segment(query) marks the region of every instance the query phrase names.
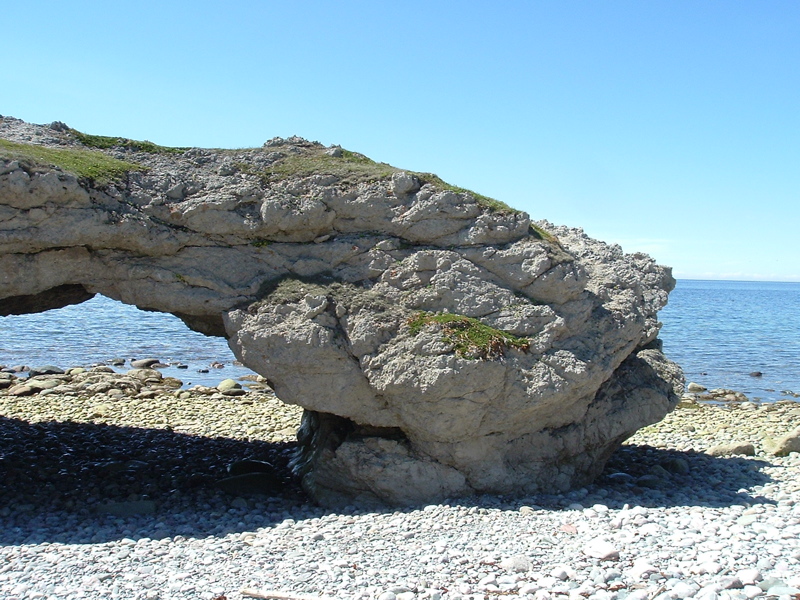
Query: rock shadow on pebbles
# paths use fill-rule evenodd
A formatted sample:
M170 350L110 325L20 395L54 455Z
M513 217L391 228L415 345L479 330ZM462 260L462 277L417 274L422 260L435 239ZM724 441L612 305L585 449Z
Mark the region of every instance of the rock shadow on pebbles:
M0 501L0 544L68 541L63 539L47 539L47 522L68 520L75 523L75 535L80 538L79 530L101 532L100 537L109 538L135 536L134 527L144 537L221 534L219 515L232 509L260 506L260 522L247 523L247 528L268 525L270 507L279 507L281 511L304 504L306 499L288 467L288 461L296 445L288 442L275 443L183 434L168 430L56 421L30 423L19 419L0 417L0 480L4 481ZM270 485L261 490L256 481L234 494L227 493L218 483L230 477L227 466L245 459L261 461L274 467L273 472L260 474ZM225 519L225 523L235 523L235 519Z
M762 470L770 464L760 459L737 457L716 457L703 452L656 448L644 445L625 445L612 455L601 476L589 489L593 491L604 490L611 497L617 495L629 504L654 507L683 506L708 506L719 507L737 504L754 504L768 501L762 497L755 497L745 490L764 485L773 480Z

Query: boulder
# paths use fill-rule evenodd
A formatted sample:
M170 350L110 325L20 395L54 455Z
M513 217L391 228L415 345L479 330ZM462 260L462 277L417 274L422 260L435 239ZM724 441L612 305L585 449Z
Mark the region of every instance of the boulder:
M130 365L132 369L147 369L156 368L156 365L162 364L160 360L155 358L147 358L145 359L134 359L130 361Z
M751 442L735 441L733 442L716 445L709 448L706 453L712 456L718 457L734 455L755 456L755 447Z
M676 405L684 386L682 372L660 350L658 314L675 283L669 270L642 254L629 254L572 229L537 221L498 202L446 184L433 174L403 171L354 153L295 138L270 140L263 148L244 150L173 149L114 137L108 150L85 147L95 140L67 127L55 130L5 117L0 124L0 210L0 315L30 312L83 301L97 292L144 309L173 313L202 334L225 336L241 362L265 377L280 399L306 408L294 466L306 490L322 504L371 503L414 504L479 493L523 494L560 491L592 481L615 449L639 428L657 421ZM91 171L59 158L78 151L93 162ZM30 144L52 144L47 164L30 151ZM134 380L157 380L161 373L145 368L129 372Z
M777 438L765 438L764 445L766 451L776 456L786 456L791 453L796 452L800 452L800 427L793 431Z

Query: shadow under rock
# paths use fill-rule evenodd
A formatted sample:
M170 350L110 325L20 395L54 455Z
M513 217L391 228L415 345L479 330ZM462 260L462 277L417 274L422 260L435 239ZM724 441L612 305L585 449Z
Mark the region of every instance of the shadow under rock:
M337 512L311 505L287 466L296 444L199 437L165 430L67 422L32 423L0 416L0 545L51 543L98 543L122 539L223 536L277 524L288 518L305 518ZM447 500L448 504L513 511L527 503L558 511L578 502L586 507L598 502L616 510L627 504L649 507L697 506L718 507L774 502L746 491L772 481L761 469L770 463L756 458L717 458L703 453L626 445L613 454L602 474L594 483L568 493L530 495L523 498L488 495ZM218 482L228 476L228 464L250 458L273 464L276 487L265 494L241 494L245 501L219 490ZM142 502L151 508L139 514L117 515L104 513L109 505ZM348 506L341 513L396 512L398 508ZM408 512L422 507L407 507Z
M0 416L0 545L49 542L72 543L95 543L124 538L198 537L254 530L289 518L308 502L287 464L297 444L201 437L166 430L68 422L29 422ZM245 502L219 489L219 481L229 476L228 465L247 459L267 462L275 468L262 477L274 485L263 494L242 493Z
M622 509L625 505L651 508L686 507L699 507L722 508L736 505L777 504L774 500L747 491L774 481L762 469L771 465L767 461L751 457L714 457L701 452L661 449L643 445L626 445L617 450L612 456L601 474L595 481L585 487L562 493L537 493L522 497L484 495L466 498L448 499L446 503L486 509L517 510L522 506L533 505L548 510L562 510L576 504L588 509L594 504L601 504L615 510Z
M761 470L771 464L766 461L752 457L715 457L702 452L655 448L644 445L624 445L613 454L601 475L586 491L591 495L603 491L618 502L649 507L699 506L708 507L723 507L735 505L748 505L775 502L762 496L754 495L748 490L769 483L773 479Z

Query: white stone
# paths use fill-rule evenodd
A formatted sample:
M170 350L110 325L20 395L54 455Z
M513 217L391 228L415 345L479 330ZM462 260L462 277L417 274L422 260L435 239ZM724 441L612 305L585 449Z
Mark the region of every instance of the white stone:
M752 599L757 597L763 594L764 592L759 586L755 585L747 584L749 585L745 585L742 591L747 598L752 600Z
M659 572L659 569L644 559L637 559L631 568L626 571L627 576L635 580L640 580L647 574Z
M763 578L761 573L758 569L754 568L746 568L748 569L743 569L736 572L736 577L745 585L753 585L762 580Z
M532 566L531 560L526 556L522 555L518 555L503 559L500 564L500 567L510 572L524 573L531 570Z
M619 558L619 550L611 543L601 538L592 540L584 546L583 553L591 557L605 561L610 560L615 560Z

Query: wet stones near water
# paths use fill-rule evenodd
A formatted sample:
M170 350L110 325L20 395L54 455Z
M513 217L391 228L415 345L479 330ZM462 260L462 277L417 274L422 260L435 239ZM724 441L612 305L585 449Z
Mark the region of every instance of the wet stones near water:
M9 386L8 394L12 396L25 396L34 394L35 390L30 386L22 384L17 385Z
M686 392L681 400L687 401L732 402L758 402L758 398L750 398L744 393L725 388L718 388L709 390L705 387L692 381L686 387ZM800 398L800 394L789 390L780 390L782 396L793 398ZM764 373L756 372L750 374L755 377L761 377ZM775 389L765 389L766 392L775 392Z
M39 374L21 378L21 373L0 372L0 395L12 398L41 397L51 397L52 402L75 400L77 404L84 402L88 404L87 413L96 418L104 418L117 411L122 401L139 400L148 400L156 402L205 398L213 400L239 398L246 403L256 402L264 393L274 398L270 389L258 375L247 379L247 390L237 381L230 379L222 381L218 387L194 386L188 390L182 389L183 381L172 377L166 377L155 368L134 368L122 373L117 373L110 367L103 365L86 369L82 368L58 369L49 369L54 374ZM146 426L146 422L131 424L137 426ZM139 414L143 411L132 411L131 415ZM152 366L158 364L147 361Z
M44 366L31 368L28 373L29 377L33 377L41 375L58 375L66 373L64 370L58 367L51 365L46 365Z
M146 369L164 367L169 366L160 362L160 360L153 358L149 358L147 359L142 359L132 360L130 363L131 368L138 369Z
M239 383L232 379L226 379L217 384L217 390L224 394L228 396L237 396L244 395L246 392Z
M750 398L746 394L731 389L723 388L719 388L708 390L704 387L695 383L690 383L687 387L687 392L682 395L681 402L685 405L699 402L728 403L754 403L759 402L759 398ZM800 394L787 390L783 390L780 394L787 397L800 398Z
M747 402L751 400L744 393L729 389L721 388L708 390L707 393L701 394L697 396L697 399L706 401L729 402Z

